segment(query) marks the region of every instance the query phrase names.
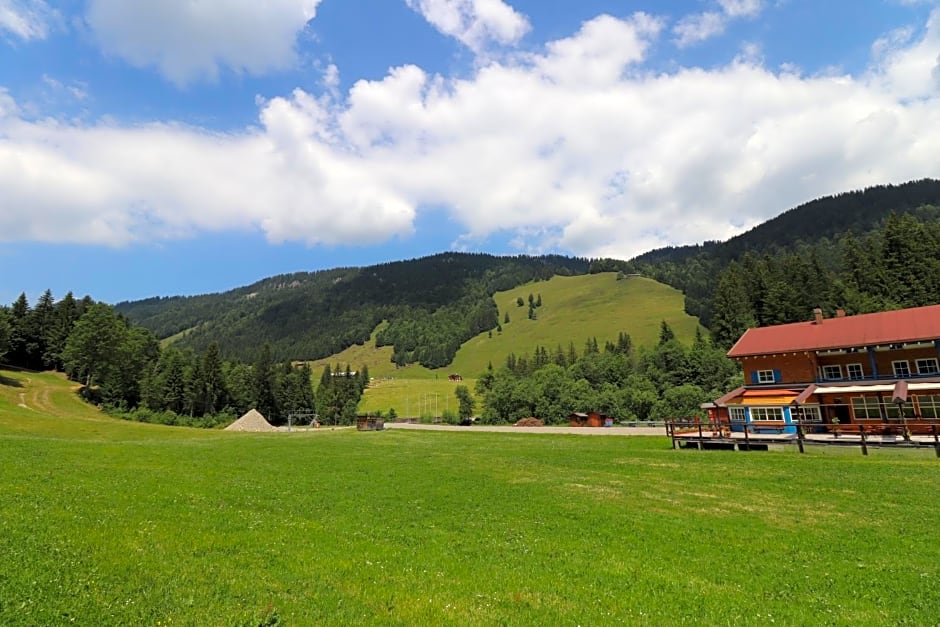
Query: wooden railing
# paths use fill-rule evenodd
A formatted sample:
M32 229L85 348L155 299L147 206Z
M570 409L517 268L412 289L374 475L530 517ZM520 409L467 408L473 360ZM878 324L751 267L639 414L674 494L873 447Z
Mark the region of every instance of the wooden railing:
M936 456L940 459L940 421L905 421L886 423L841 423L837 424L801 421L791 422L750 422L733 420L703 421L697 418L666 420L666 435L672 439L673 448L677 448L680 441L697 443L700 449L707 442L742 442L747 449L753 442L762 444L773 443L785 444L796 443L801 453L805 453L805 444L838 444L842 446L859 444L864 455L868 455L868 446L879 446L887 444L883 440L869 441L870 436L901 436L904 444L929 444L924 442L915 443L911 439L912 435L932 436ZM769 429L783 435L787 429L793 429L795 437L786 439L761 437L766 436ZM811 428L810 433L826 433L834 436L832 440L807 439L807 428ZM858 436L858 439L838 439L843 435ZM740 433L742 438L732 438L731 433ZM820 426L825 430L820 432Z

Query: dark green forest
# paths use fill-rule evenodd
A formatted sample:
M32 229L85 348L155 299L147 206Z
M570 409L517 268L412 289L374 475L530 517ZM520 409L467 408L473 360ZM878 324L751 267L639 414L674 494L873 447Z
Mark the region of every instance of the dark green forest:
M592 261L591 272L616 270L631 273L640 273L670 285L685 293L685 310L712 331L717 344L728 348L747 327L810 320L814 307L821 307L828 316L840 308L852 314L940 303L940 181L928 179L895 186L880 186L816 200L791 210L726 242L707 242L698 246L674 247L655 250L627 262L607 259Z
M520 356L511 353L502 367L489 369L478 379L476 391L483 401L482 420L488 423L512 422L525 417L537 417L547 424L564 423L572 412L597 411L620 420L634 421L661 420L702 414L700 405L721 395L740 378L737 366L706 337L698 332L692 345L687 347L677 340L669 325L663 321L658 343L651 347L634 348L629 336L621 332L617 342L608 342L601 348L595 338L588 338L580 350L572 342L566 347L535 346L532 353Z
M105 303L97 303L88 297L77 301L70 292L57 303L48 289L31 308L24 293L8 308L0 307L0 362L16 368L65 371L71 379L82 384L81 395L117 416L141 421L190 426L210 427L230 423L250 408L257 408L273 425L285 424L292 412L318 413L323 423L348 424L355 419L357 406L368 381L368 370L353 373L348 366L325 370L315 396L309 365L274 361L270 347L263 345L252 362L223 358L219 344L211 342L203 352L172 346L163 349L154 332L134 324Z
M378 338L379 346L394 346L395 361L401 365L415 362L434 369L449 364L461 344L481 332L497 328L498 322L493 294L531 281L587 273L589 260L557 256L522 256L504 257L482 254L446 253L424 258L359 268L346 268L278 276L225 293L186 297L155 298L117 304L116 310L162 339L180 334L174 345L200 351L216 341L225 355L253 361L261 347L267 343L276 359L312 360L332 355L354 344L364 343L382 320L390 322Z

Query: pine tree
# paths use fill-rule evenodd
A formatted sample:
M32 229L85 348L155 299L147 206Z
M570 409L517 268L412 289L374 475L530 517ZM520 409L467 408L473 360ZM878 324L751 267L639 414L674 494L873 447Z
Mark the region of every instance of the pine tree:
M28 327L30 307L24 291L11 306L9 319L10 331L7 359L13 365L30 368L30 349L31 335Z
M676 339L675 334L668 323L664 319L661 322L658 344L661 346L672 340Z
M206 350L202 359L201 370L203 379L202 388L202 401L205 413L212 416L228 403L228 397L220 348L217 342L213 341Z
M732 262L719 277L714 299L714 309L712 322L713 338L717 345L725 349L730 348L747 329L755 326L755 319L745 287L740 267L737 263Z
M1 364L8 349L11 329L10 330L9 314L6 308L0 306L0 362Z
M64 354L66 369L73 378L83 379L87 391L96 381L96 377L103 376L114 364L121 340L121 329L120 324L111 307L103 304L97 304L90 307L78 321L67 342Z
M280 417L275 394L275 374L270 345L264 344L254 365L253 380L253 390L256 409L270 422L274 424L280 421Z

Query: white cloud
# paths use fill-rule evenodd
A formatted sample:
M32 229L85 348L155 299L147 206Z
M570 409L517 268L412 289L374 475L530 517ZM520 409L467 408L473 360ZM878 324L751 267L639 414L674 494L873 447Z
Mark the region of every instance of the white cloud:
M605 15L585 24L578 33L547 46L543 53L486 64L466 79L446 79L410 65L396 68L381 80L357 82L343 98L302 91L260 102L258 127L219 135L170 123L136 127L25 120L5 92L0 97L0 239L122 244L232 229L261 229L271 241L356 244L409 236L418 213L432 207L463 227L463 246L499 233L515 239L522 250L564 249L580 255L628 257L657 246L725 238L806 200L855 188L936 175L936 146L940 145L940 96L931 82L940 48L936 15L920 38L888 48L864 75L802 75L792 70L773 72L748 55L715 69L686 68L656 75L642 69L647 49L656 42L661 22L641 14L622 21Z
M742 17L752 17L758 15L762 9L763 0L718 0L719 4L726 15L733 18Z
M102 49L137 67L155 67L170 81L182 85L201 79L214 80L223 68L257 75L289 66L296 61L295 44L296 37L314 17L319 0L215 0L211 2L194 2L190 0L90 0L85 19Z
M677 46L681 48L693 45L722 34L731 20L742 18L752 18L758 16L763 9L763 0L717 0L719 11L708 11L701 13L687 15L680 19L673 28L674 40Z
M511 45L517 43L531 28L525 16L516 11L502 0L406 0L407 5L424 16L427 21L443 34L455 38L472 50L479 53L491 42L503 45Z
M42 0L0 0L0 33L7 32L23 40L42 39L46 38L51 27L60 19L58 12L52 9Z
M686 47L711 38L724 32L726 25L726 16L716 12L705 12L705 13L689 15L681 19L673 29L677 46Z
M915 98L936 97L940 91L940 10L936 10L929 19L925 33L920 41L910 42L913 32L908 29L897 30L878 40L872 46L873 55L879 70L878 78L884 89L893 93L897 98Z

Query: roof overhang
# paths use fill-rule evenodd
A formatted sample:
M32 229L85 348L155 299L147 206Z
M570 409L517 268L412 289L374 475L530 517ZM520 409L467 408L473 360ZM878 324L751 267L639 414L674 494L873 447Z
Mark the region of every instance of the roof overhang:
M875 392L889 392L894 390L895 386L892 382L892 384L851 385L841 386L826 386L816 387L815 394L827 394Z

